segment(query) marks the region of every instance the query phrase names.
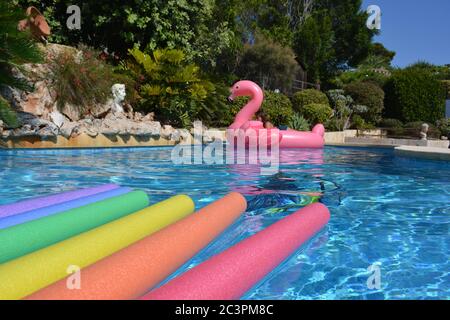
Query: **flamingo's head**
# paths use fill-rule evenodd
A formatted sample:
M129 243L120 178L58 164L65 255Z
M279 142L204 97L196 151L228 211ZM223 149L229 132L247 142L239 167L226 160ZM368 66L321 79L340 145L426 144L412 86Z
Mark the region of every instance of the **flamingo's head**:
M246 80L242 80L234 83L230 90L231 95L228 98L228 102L232 102L238 97L248 96L253 97L258 94L262 95L263 94L261 88L255 83L251 81Z

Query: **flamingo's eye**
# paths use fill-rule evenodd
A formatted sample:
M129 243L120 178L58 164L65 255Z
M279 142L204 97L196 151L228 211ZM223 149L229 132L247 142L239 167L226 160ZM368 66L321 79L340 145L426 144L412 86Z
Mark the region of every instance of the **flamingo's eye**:
M239 89L239 86L236 86L235 89Z

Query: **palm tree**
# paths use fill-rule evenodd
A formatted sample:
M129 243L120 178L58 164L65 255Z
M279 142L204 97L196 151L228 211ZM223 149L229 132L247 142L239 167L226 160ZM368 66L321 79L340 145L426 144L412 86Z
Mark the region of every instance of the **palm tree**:
M14 69L22 71L21 65L25 63L37 63L42 61L42 56L40 51L31 37L30 33L19 31L17 27L19 21L24 18L24 13L18 8L12 4L2 0L0 3L0 88L7 86L23 90L30 89L24 80L17 78L14 74ZM0 89L0 119L9 127L17 127L18 123L16 115L7 101L1 94Z

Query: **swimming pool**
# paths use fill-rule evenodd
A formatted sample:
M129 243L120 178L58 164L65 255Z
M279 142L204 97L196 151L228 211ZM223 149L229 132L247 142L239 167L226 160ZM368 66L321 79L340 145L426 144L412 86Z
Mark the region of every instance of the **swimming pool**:
M450 219L450 163L395 157L391 149L344 148L328 147L323 150L283 150L281 156L283 162L277 175L261 176L259 168L254 166L206 165L173 165L170 159L171 148L70 150L0 151L0 205L23 199L112 182L124 186L142 189L149 193L152 203L180 193L186 193L194 199L198 207L204 206L233 190L243 192L250 204L246 214L220 237L179 270L174 276L247 237L318 198L330 208L332 217L328 227L245 295L245 299L450 299L449 231ZM366 282L371 273L366 268L376 263L380 263L381 289L368 289Z

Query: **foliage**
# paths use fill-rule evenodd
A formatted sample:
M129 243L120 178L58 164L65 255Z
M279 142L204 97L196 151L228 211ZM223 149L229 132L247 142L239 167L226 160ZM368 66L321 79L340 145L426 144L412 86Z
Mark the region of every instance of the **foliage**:
M356 66L368 56L371 46L371 40L375 32L366 28L367 13L362 10L362 0L317 0L315 6L315 10L320 13L329 16L331 20L333 33L332 44L335 51L335 56L333 60L333 67L337 69L345 65L352 67Z
M289 123L289 127L294 130L303 131L309 131L310 129L310 123L301 115L297 113L294 113Z
M328 98L325 93L315 89L307 89L295 93L292 98L292 102L294 110L298 112L302 112L301 111L306 105L313 104L319 104L328 105L329 107L329 102Z
M448 136L450 133L450 119L448 118L444 118L437 121L436 124L437 129L439 130L442 136Z
M41 62L42 58L41 53L39 49L31 38L29 33L18 31L17 26L18 21L24 18L23 13L12 4L2 1L0 4L0 87L5 86L9 86L24 90L30 89L27 83L16 76L18 70L24 72L20 64L29 63L36 63ZM10 109L9 103L0 95L0 120L4 121L9 127L16 127L18 124L14 111Z
M267 117L269 121L273 123L276 126L285 125L289 123L294 113L290 99L286 95L279 93L274 93L276 92L266 90L264 93L264 101L261 109Z
M245 45L244 51L237 69L237 75L244 79L252 79L259 82L264 89L287 91L291 88L292 83L300 69L293 52L290 48L281 46L273 41L258 34L254 45Z
M450 99L450 80L443 80L441 81L446 91L447 99Z
M408 122L415 121L426 121L433 123L444 116L445 108L445 91L440 81L428 70L421 68L409 68L402 70L397 70L386 84L384 89L386 95L385 104L385 112L386 116Z
M328 91L328 95L330 99L334 112L334 116L326 124L335 130L342 131L348 129L350 125L350 121L351 117L355 114L361 114L367 112L367 107L362 105L355 104L355 103L351 96L345 94L344 90L337 89Z
M361 10L362 0L316 0L314 3L314 10L305 23L296 29L294 35L293 47L301 64L305 66L308 73L308 78L311 83L320 80L325 87L330 87L329 81L341 70L356 66L366 58L369 54L371 46L371 42L374 32L368 29L365 25L367 14Z
M370 47L369 52L369 56L374 57L378 57L379 59L382 63L380 66L390 66L392 62L396 55L396 51L391 51L385 48L383 44L376 42L378 43L373 43Z
M16 128L19 126L19 122L16 113L12 110L11 109L9 104L1 95L0 98L0 120L3 121L7 128Z
M385 95L383 90L377 85L371 82L356 82L346 86L345 89L346 94L350 95L356 104L364 105L368 108L367 112L361 115L364 120L369 123L374 124L378 123L381 119L381 117L384 107L384 99Z
M214 64L216 56L229 46L234 36L233 31L229 29L227 21L218 21L214 15L215 1L211 0L182 0L178 1L140 0L124 1L120 0L100 1L87 1L76 3L70 0L13 0L24 8L30 5L34 5L42 11L52 27L52 35L49 41L71 45L83 43L99 49L107 48L110 53L114 52L120 56L125 57L128 49L136 43L148 50L154 50L158 48L176 48L184 51L188 59L197 59L208 64ZM78 4L81 9L82 26L80 30L69 30L66 26L66 21L69 16L66 12L68 5Z
M308 73L308 80L315 83L319 82L330 74L333 67L332 63L335 56L335 52L333 46L333 35L331 18L328 16L323 17L310 16L305 22L294 34L293 47L297 55L297 58Z
M199 66L191 63L187 63L185 54L181 50L171 49L159 49L154 51L150 54L144 53L136 47L129 51L134 60L123 67L135 73L133 75L141 81L139 91L142 98L140 105L140 109L146 112L154 112L159 120L174 125L186 127L190 126L192 121L197 120L207 120L214 117L214 110L209 108L206 102L208 97L215 93L215 86L210 82L201 78Z
M305 106L301 109L300 114L304 116L311 124L325 123L328 119L330 119L333 114L333 109L332 109L326 104L313 103Z
M367 123L361 115L356 114L352 116L351 120L352 124L352 127L359 130L367 130L374 129L375 127L373 124L369 123Z
M335 87L343 89L347 85L356 82L360 82L364 81L368 82L372 82L376 84L380 87L384 87L390 76L390 71L383 69L378 69L378 70L362 66L357 69L344 71L338 74L331 82Z
M55 91L57 96L57 105L60 110L64 110L67 104L76 108L81 116L82 115L96 106L96 105L105 103L111 95L111 86L117 82L125 82L125 77L114 74L114 70L112 66L103 61L98 59L98 52L82 45L77 51L68 49L61 52L50 61L50 72L49 77L52 81L52 87ZM128 90L132 90L134 84L128 80L126 86Z
M385 118L384 120L383 118L379 124L380 127L385 128L402 128L403 126L403 122L397 119Z
M276 93L272 91L266 90L264 92L264 101L262 105L260 110L264 113L268 121L272 123L276 126L285 125L289 124L294 114L291 102L287 96L281 93ZM230 112L229 118L234 119L235 115L249 102L248 98L239 97L235 100L232 107L228 109ZM234 121L229 121L228 125L232 123Z

